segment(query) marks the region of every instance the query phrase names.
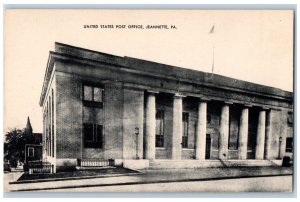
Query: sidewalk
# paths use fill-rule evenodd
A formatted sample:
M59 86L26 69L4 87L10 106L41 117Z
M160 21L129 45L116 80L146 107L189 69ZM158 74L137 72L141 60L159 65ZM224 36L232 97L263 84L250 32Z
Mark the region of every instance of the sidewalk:
M60 180L43 182L20 184L10 184L9 187L11 191L35 191L40 190L55 191L55 189L63 189L83 187L110 186L115 186L137 184L163 183L170 182L202 181L214 180L227 179L239 178L260 177L273 176L292 175L293 171L293 168L275 167L242 167L238 168L212 168L190 169L149 170L143 170L140 174L136 175L122 176L112 176L99 178L85 179Z

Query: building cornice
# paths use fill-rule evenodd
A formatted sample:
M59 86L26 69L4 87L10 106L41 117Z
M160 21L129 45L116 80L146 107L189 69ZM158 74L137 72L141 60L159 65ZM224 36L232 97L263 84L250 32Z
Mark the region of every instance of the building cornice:
M56 43L56 52L50 52L45 75L42 92L40 99L40 105L42 106L53 67L56 60L60 60L78 63L97 67L99 64L104 65L109 69L112 69L125 72L164 79L174 80L175 81L184 83L188 83L209 88L235 92L249 94L262 97L290 102L293 102L293 93L280 89L235 79L219 75L193 70L157 63L133 58L116 56L104 53L89 50L68 45L59 43Z

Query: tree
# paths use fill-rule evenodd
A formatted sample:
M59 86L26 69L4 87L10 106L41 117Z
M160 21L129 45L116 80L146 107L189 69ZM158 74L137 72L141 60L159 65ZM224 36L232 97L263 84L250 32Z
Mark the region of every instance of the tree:
M17 129L13 129L5 134L5 141L4 146L5 158L9 160L11 165L15 168L17 166L17 162L24 162L25 158L25 145L28 144L36 144L36 139L34 135L35 134L25 132L25 130Z

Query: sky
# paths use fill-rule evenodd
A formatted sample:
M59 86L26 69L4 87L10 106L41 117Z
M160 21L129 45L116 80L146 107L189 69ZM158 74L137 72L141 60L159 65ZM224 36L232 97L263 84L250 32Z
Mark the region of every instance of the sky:
M39 103L49 52L54 50L54 43L58 42L120 56L128 56L162 63L207 72L212 72L212 62L214 57L214 73L222 75L278 88L289 91L293 91L293 12L285 10L258 10L225 11L219 10L147 10L53 10L46 10L6 9L4 15L4 131L16 128L24 128L29 115L34 132L42 132L42 110ZM146 29L146 25L168 25L169 29ZM129 29L128 25L143 25L144 29ZM111 29L100 28L100 25L115 25ZM98 28L84 28L84 25L98 25ZM125 29L116 28L116 25L125 25ZM175 25L177 29L170 29L171 25ZM213 25L215 32L209 33Z

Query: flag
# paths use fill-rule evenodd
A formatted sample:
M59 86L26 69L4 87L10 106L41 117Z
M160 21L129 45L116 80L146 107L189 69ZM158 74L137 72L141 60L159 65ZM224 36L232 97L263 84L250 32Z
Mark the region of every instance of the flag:
M209 33L211 34L214 33L215 24L214 26L213 24L212 28L211 28Z

